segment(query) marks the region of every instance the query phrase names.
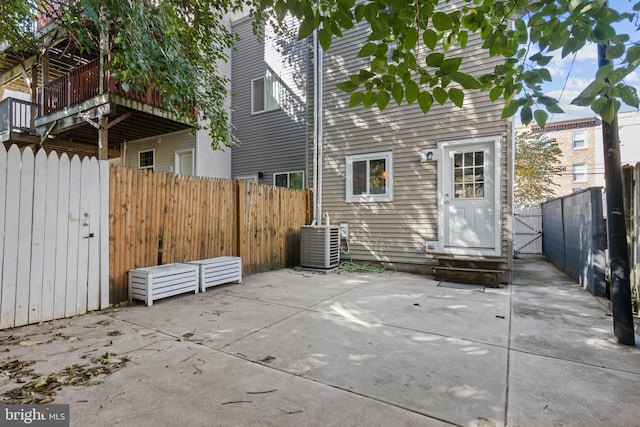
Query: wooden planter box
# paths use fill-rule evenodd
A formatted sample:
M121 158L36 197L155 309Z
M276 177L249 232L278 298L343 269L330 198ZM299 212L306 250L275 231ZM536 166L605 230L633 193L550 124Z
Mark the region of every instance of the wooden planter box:
M135 299L142 300L149 306L153 305L153 301L164 298L184 293L193 292L198 294L199 278L199 269L196 265L181 263L163 265L130 270L128 274L129 300Z
M205 292L206 288L232 282L242 283L242 266L241 257L227 256L219 257L196 261L189 263L199 266L200 286L201 291Z

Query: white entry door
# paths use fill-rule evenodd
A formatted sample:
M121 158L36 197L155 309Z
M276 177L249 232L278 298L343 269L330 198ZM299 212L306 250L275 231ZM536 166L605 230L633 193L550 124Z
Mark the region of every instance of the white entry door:
M182 175L193 175L193 150L186 150L184 151L179 151L175 153L175 173Z
M444 146L443 155L443 206L444 244L445 248L458 249L478 250L495 249L499 242L496 238L497 229L496 194L496 168L495 143L492 141L472 144Z

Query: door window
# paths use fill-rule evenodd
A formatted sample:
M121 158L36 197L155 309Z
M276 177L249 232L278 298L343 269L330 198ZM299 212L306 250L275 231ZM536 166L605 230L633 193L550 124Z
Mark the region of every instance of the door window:
M453 169L454 197L458 199L484 198L485 194L484 190L485 178L485 155L484 151L473 151L469 152L464 152L454 153L453 161L454 165Z

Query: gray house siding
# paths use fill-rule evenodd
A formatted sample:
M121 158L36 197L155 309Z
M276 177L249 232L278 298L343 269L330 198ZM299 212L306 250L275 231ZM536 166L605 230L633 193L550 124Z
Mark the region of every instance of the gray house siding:
M173 133L126 143L126 151L124 155L124 166L135 168L139 167L138 158L140 151L154 150L155 163L154 170L165 172L174 172L175 162L175 153L186 150L193 150L194 164L197 163L195 145L195 135L189 130L187 130Z
M261 172L260 183L273 184L273 173L306 171L307 165L306 149L307 133L306 121L307 107L308 41L297 41L295 37L286 42L276 37L269 29L265 30L265 42L260 44L252 30L252 19L244 18L232 23L233 32L240 37L231 56L232 121L233 134L240 144L232 149L232 178L254 176ZM252 80L266 76L268 70L281 81L279 94L280 100L280 108L274 110L252 114L251 101L251 90ZM309 180L306 172L304 180Z
M427 115L423 114L417 105L398 105L392 100L383 113L376 109L348 108L349 95L337 90L335 84L346 80L369 60L356 58L357 53L366 41L366 32L356 29L341 39L335 39L330 50L325 54L324 66L323 205L323 212L328 213L332 223L348 223L350 252L354 259L397 263L428 264L435 255L426 253L424 242L438 240L438 162L420 162L421 150L437 148L438 142L495 136L500 138L501 178L496 192L501 202L500 222L502 230L500 260L510 265L511 234L511 122L500 119L503 103L490 103L487 95L467 92L463 110L450 105L440 106L435 104ZM346 202L346 156L393 151L393 202ZM463 70L476 75L493 70L496 63L490 59L466 54L468 60ZM468 52L472 51L475 43L470 39ZM450 50L449 55L463 54ZM418 52L419 58L424 56L424 52Z

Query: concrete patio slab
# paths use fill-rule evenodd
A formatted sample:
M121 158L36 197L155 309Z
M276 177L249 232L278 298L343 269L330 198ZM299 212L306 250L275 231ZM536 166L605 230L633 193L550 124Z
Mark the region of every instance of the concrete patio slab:
M8 370L0 372L0 403L12 400L7 392L29 384L61 377L67 369L116 364L79 385L58 384L49 395L34 395L70 405L72 425L113 426L326 426L463 426L467 427L633 425L640 417L637 393L640 376L640 349L615 343L608 301L593 297L541 258L516 260L514 285L480 292L442 287L430 277L396 272L373 273L343 272L324 274L283 270L245 277L242 284L211 288L207 292L158 300L152 307L137 305L57 321L0 331L0 363ZM27 367L19 376L11 372L10 365Z
M304 312L227 347L225 351L234 353L255 362L269 360L268 365L283 371L409 409L422 414L465 426L479 419L489 420L496 425L501 425L504 418L507 350L503 348L454 338L435 335L372 323L354 316Z

